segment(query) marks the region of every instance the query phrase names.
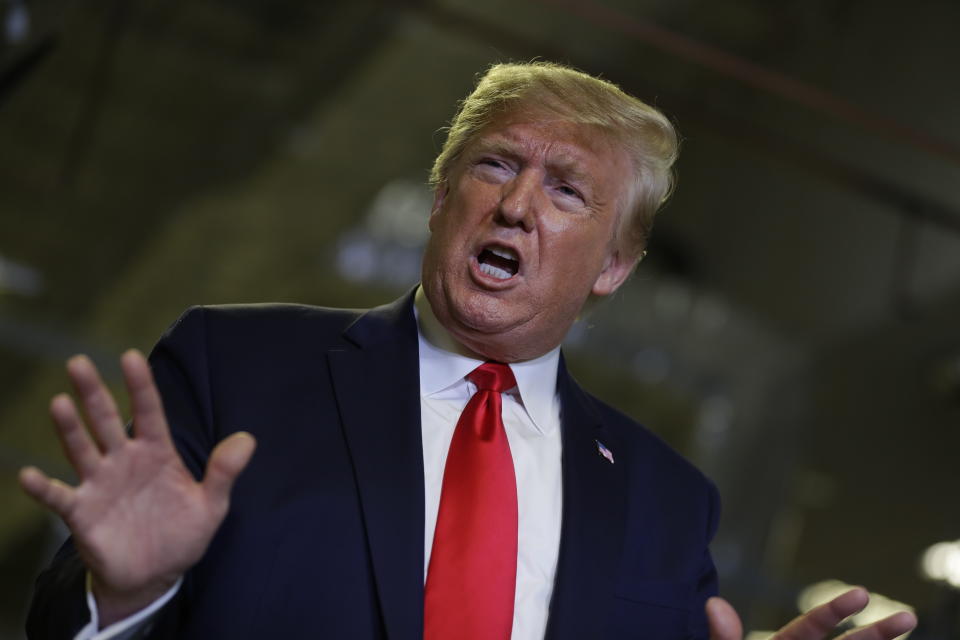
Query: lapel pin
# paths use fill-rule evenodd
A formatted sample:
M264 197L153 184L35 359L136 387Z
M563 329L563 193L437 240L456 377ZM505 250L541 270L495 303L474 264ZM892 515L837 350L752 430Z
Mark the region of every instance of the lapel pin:
M604 458L611 464L615 463L614 462L614 457L611 451L602 443L598 440L595 441L597 445L598 453Z

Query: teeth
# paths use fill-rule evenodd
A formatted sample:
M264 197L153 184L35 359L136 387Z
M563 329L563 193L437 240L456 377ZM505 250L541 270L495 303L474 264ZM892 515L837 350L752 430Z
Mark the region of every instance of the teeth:
M509 279L512 275L508 271L489 264L480 264L480 271L486 274L499 279ZM500 257L506 257L505 255Z
M508 248L494 247L489 247L486 249L495 255L503 258L518 261L518 256L514 250Z

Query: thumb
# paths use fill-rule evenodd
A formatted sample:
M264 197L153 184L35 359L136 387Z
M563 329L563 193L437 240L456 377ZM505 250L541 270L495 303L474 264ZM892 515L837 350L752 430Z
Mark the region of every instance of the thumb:
M742 640L742 625L738 615L733 607L725 599L718 597L710 597L706 604L706 608L711 640Z
M237 432L222 440L214 449L208 462L205 476L203 482L203 487L209 500L218 507L223 507L225 512L229 499L229 494L236 479L249 462L257 443L251 434L244 432Z

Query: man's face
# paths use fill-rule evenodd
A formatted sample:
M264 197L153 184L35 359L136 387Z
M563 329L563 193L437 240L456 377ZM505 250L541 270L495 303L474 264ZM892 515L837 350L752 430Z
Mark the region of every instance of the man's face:
M509 362L537 357L559 344L591 293L602 296L612 293L628 276L635 262L618 251L613 242L618 216L632 173L627 152L593 128L548 118L514 114L488 125L465 149L452 168L446 184L439 186L429 224L431 235L424 254L423 287L435 315L456 340L484 358Z

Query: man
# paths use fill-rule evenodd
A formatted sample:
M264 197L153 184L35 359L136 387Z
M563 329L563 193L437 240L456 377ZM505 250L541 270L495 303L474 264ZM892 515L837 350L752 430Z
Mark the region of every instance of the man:
M133 436L126 436L115 405L87 358L73 358L67 368L85 411L90 435L69 396L54 397L50 412L81 485L71 488L29 468L20 473L24 490L63 517L74 535L39 582L28 628L32 637L116 637L520 638L741 638L736 613L716 595L716 577L708 548L719 510L713 485L650 433L579 389L562 364L558 344L589 299L614 293L641 258L653 215L670 190L676 133L662 114L607 83L564 67L541 63L491 67L456 116L432 174L435 196L420 288L398 302L365 313L287 305L192 309L157 343L149 365L134 351L121 358L133 409ZM781 638L819 638L866 602L859 589L793 622ZM913 627L912 617L904 613L857 632L860 639L891 639Z

